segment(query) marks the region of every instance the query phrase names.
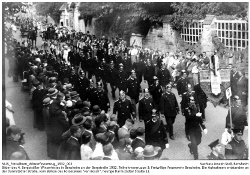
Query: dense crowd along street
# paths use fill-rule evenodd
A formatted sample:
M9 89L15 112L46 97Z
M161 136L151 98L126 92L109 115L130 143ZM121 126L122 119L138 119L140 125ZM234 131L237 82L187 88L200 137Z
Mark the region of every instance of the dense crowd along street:
M9 68L6 72L6 96L13 99L19 97L9 93L8 84L19 84L23 90L22 94L28 102L23 102L27 106L31 105L34 114L30 113L29 126L37 132L46 133L42 137L46 155L49 159L64 160L150 160L159 159L163 160L174 159L211 159L215 160L228 159L248 159L248 125L247 120L248 80L245 76L245 69L239 69L234 65L229 65L232 96L231 111L231 120L229 110L220 106L215 108L207 99L206 95L200 86L199 71L210 67L210 58L204 52L198 56L193 50L174 53L170 52L162 53L156 49L149 49L136 46L131 47L121 38L115 38L109 39L104 36L100 38L90 34L62 29L55 25L47 24L45 29L38 28L33 20L27 19L20 22L20 30L9 24L9 34L13 36L7 40L5 66ZM6 159L18 160L39 159L39 157L30 157L29 151L37 149L30 146L27 150L25 145L30 141L18 123L7 119L6 126ZM20 38L19 34L23 34L24 24L33 30L27 31L27 37ZM172 158L179 150L183 156ZM218 58L216 50L212 58ZM222 100L227 105L227 98ZM14 105L21 105L20 101ZM19 123L25 124L25 120Z

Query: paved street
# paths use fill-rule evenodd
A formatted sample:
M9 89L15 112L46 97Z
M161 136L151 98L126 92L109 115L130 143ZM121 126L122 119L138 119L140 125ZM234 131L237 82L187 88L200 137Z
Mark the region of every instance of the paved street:
M7 59L5 59L5 76L6 98L12 105L15 112L14 116L16 124L22 128L25 133L26 142L25 147L30 159L40 160L44 160L48 159L46 151L46 136L44 131L40 131L33 128L33 111L30 104L28 92L21 92L21 82L14 83L7 75L9 65ZM206 110L206 120L205 124L208 130L208 134L206 135L203 134L202 141L198 148L199 150L199 159L206 159L206 155L210 154L210 149L207 145L213 141L217 139L221 139L221 135L224 131L225 125L225 120L227 113L228 109L220 106L214 107L209 101ZM184 116L179 114L174 125L175 139L174 141L169 139L170 147L164 151L163 155L170 159L178 160L193 159L193 156L189 152L187 145L189 143L185 137L184 130ZM16 39L21 40L20 34L19 30L14 34ZM246 142L248 142L248 133L244 131L244 135L243 137ZM40 48L42 39L39 36L37 43L38 48ZM109 96L112 106L114 102L111 97L111 95L109 92ZM172 90L176 95L177 93L176 89ZM136 126L143 124L141 123L136 123ZM177 97L178 102L180 102L180 97ZM116 94L118 97L118 90Z

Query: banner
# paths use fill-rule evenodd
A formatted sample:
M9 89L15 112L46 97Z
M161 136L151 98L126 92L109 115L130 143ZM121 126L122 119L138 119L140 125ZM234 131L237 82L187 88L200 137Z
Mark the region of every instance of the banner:
M228 69L222 69L220 70L221 82L230 82L230 71L232 70Z
M200 70L200 74L199 72L200 76L200 80L201 84L203 82L210 82L210 74L209 70Z

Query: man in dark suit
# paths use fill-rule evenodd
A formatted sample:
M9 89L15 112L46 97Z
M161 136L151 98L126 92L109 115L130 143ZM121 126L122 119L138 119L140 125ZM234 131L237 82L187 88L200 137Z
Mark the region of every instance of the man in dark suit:
M171 78L169 70L166 68L165 67L164 63L161 63L161 68L157 73L157 77L159 78L159 82L162 87L165 87L171 80Z
M139 101L139 105L138 109L139 113L139 119L140 121L144 120L145 123L149 120L151 119L152 111L155 107L155 105L152 97L150 96L149 91L147 88L145 89L144 90L144 97Z
M111 61L110 64L110 66L108 70L107 71L107 77L108 83L110 83L112 98L115 99L115 93L117 86L118 75L118 71L114 66L114 61Z
M194 90L197 97L198 102L200 109L201 114L202 112L202 118L205 122L205 109L207 106L207 97L203 90L202 89L200 85L200 84L201 83L197 84L194 86Z
M93 104L91 105L97 105L99 106L101 110L103 110L107 113L109 111L110 107L110 103L107 92L103 90L102 85L102 83L101 82L97 82L97 90L94 92L93 97L94 101L93 99Z
M88 78L85 75L84 71L80 70L79 75L79 77L77 81L76 85L75 89L76 88L82 101L85 101L87 99L86 90L89 86L90 83Z
M80 146L81 146L79 143L78 138L82 137L81 136L82 131L81 130L80 126L78 126L72 125L70 129L71 137L67 140L66 145L67 150L65 156L65 160L81 160L80 150Z
M145 134L145 129L141 127L139 127L136 129L137 137L132 141L131 146L133 150L133 152L136 148L140 147L144 148L146 144L143 138L143 137Z
M182 96L183 93L187 92L188 88L187 86L189 82L188 77L187 79L187 74L185 70L182 70L182 76L177 82L177 87L178 95L181 96Z
M131 99L132 103L134 106L138 103L140 91L140 82L137 77L135 70L133 70L131 71L131 75L127 80L127 94Z
M173 129L173 125L175 121L176 116L179 112L179 108L177 100L175 96L171 91L172 88L171 85L167 85L166 88L166 93L163 94L160 101L160 110L162 117L164 117L166 118L167 126L168 132L169 130L170 139L174 140Z
M234 66L232 66L232 69L230 73L230 84L232 95L232 96L237 95L238 91L237 93L237 84L238 80L240 77L238 71L237 73L237 68L234 64Z
M124 125L126 120L129 119L131 119L131 114L134 120L136 120L135 110L136 110L129 99L127 99L124 91L120 91L120 96L119 100L117 100L114 104L113 110L113 114L115 114L115 116L117 112L117 124L120 126L122 126Z
M208 160L224 160L225 158L221 153L222 149L222 145L219 143L219 139L217 139L217 140L209 144L208 146L211 148L212 152L207 156Z
M158 110L159 110L160 100L163 92L162 88L159 83L159 79L155 76L153 77L154 83L149 86L149 88L150 94L151 94L155 104L155 109Z
M145 125L145 140L147 145L159 146L163 150L169 147L167 135L164 124L163 123L159 116L159 115L156 114L156 110L154 109L152 112L151 120L148 121Z
M181 106L181 110L183 117L184 115L186 119L185 126L185 131L187 139L190 140L190 139L187 132L187 125L186 127L187 122L187 118L188 116L186 112L185 114L185 110L188 109L189 105L190 97L193 97L198 111L199 113L199 105L197 97L194 91L192 91L192 87L191 84L186 85L188 86L188 91L184 93L183 93L182 97Z

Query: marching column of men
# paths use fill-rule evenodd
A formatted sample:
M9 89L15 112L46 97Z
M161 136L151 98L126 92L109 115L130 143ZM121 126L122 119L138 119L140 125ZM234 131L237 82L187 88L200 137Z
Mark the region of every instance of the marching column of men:
M71 147L77 146L77 155L81 145L88 146L90 137L96 141L96 155L98 152L99 144L105 145L112 144L114 148L118 146L114 140L118 139L118 131L117 127L127 128L128 123L134 123L137 118L137 113L136 106L138 103L139 121L144 121L145 129L137 128L135 139L137 141L132 142L134 152L137 147L144 147L148 144L164 149L169 147L167 132L169 133L169 138L174 140L174 125L176 117L180 111L186 120L185 125L185 132L187 139L192 142L188 146L195 159L198 159L198 146L201 142L202 135L201 132L207 133L207 129L203 123L205 119L205 111L207 100L206 96L199 84L192 86L188 78L186 70L181 71L182 77L177 80L177 87L178 95L182 97L180 109L175 95L171 91L173 83L172 78L169 71L163 63L158 55L155 55L151 61L147 55L136 57L137 61L132 64L131 59L126 53L122 58L119 52L110 52L110 54L99 58L95 55L103 55L100 53L93 53L95 48L82 55L73 51L68 54L69 65L63 58L56 57L54 52L49 54L47 53L39 55L30 55L29 59L31 66L30 77L34 77L38 80L29 82L33 87L32 101L34 109L34 126L41 130L45 129L47 134L48 156L54 159L61 157L73 159L79 159L80 155L74 156L76 152L68 152L75 150ZM242 110L239 106L235 106L235 111L233 110L234 120L233 125L247 126ZM109 99L107 85L110 84L112 98L116 99L115 93L117 88L119 89L119 99L114 103L112 116L108 117L107 113L111 110L111 104ZM233 154L235 144L233 139L230 143L232 148L228 147L228 154ZM141 84L143 77L149 86L142 91ZM235 142L244 145L241 141L239 137L235 136ZM92 79L93 74L96 78L96 88ZM76 139L80 144L72 145ZM131 136L126 135L119 139L124 139ZM16 52L22 54L22 48ZM185 57L181 63L185 66ZM86 136L86 130L90 130ZM147 59L145 63L143 57ZM37 61L37 57L42 58ZM237 118L241 121L237 123ZM65 148L66 153L62 153Z

